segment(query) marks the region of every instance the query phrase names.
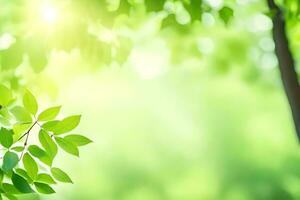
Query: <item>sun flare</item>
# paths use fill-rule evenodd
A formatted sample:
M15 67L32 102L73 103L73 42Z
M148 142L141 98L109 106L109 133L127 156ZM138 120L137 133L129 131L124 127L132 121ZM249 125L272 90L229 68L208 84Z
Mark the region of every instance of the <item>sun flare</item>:
M56 8L53 6L48 4L44 4L46 5L43 5L41 9L41 13L42 19L46 22L51 24L57 21L58 17L58 13Z

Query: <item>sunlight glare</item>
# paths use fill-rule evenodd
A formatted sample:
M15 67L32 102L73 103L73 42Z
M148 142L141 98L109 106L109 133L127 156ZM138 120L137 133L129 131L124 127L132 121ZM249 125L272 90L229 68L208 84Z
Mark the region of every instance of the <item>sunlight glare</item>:
M49 23L55 23L53 22L57 21L58 14L56 8L51 5L46 4L42 6L42 8L41 12L43 20Z
M170 53L166 46L165 45L161 40L152 40L144 43L144 44L133 49L129 58L129 62L130 64L135 70L142 80L143 79L152 79L157 77L163 74L167 69L168 64L170 57Z
M16 40L10 33L5 33L1 35L0 36L0 50L4 50L9 48Z

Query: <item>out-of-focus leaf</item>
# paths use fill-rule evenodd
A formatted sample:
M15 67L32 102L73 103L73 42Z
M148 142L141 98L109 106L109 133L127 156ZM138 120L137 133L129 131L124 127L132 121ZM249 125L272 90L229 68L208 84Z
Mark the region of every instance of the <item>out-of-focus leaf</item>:
M31 114L35 115L37 113L38 109L38 104L36 99L32 93L29 91L27 89L23 97L23 104L26 110L27 109Z
M22 123L27 122L32 122L32 118L29 112L23 107L19 106L15 106L15 107L11 109L12 114L14 115L17 121Z
M1 169L0 171L0 181L2 184L4 177L4 173Z
M18 164L19 158L17 154L9 151L5 153L3 160L2 170L5 172L7 172L11 170Z
M1 145L7 148L10 148L13 143L13 132L14 131L10 130L4 128L1 128L0 131L0 141Z
M15 196L11 194L7 193L3 194L3 197L4 195L7 199L12 200L17 200L19 199Z
M22 152L24 150L24 146L17 146L10 149L17 152Z
M220 18L224 21L225 24L228 24L231 19L232 19L234 15L234 11L229 7L225 6L223 8L219 10L219 14Z
M31 38L26 42L28 42L28 46L27 50L30 64L35 72L41 72L46 66L48 62L47 54L47 50L42 39L32 38Z
M23 57L24 51L23 53L22 45L20 42L16 42L16 43L10 46L9 48L2 51L0 51L0 63L3 69L14 69L19 66L22 62L23 61Z
M0 125L6 126L10 126L11 124L9 120L0 116Z
M2 186L3 190L7 193L12 194L20 194L20 192L14 185L7 183L3 183Z
M1 84L0 85L0 105L3 106L7 106L9 104L13 97L12 98L12 93L10 89L5 86Z
M0 115L7 119L11 119L12 117L12 116L8 110L7 108L3 107L0 109Z
M186 8L190 15L192 19L192 21L199 20L201 20L202 12L202 0L191 0L186 3L184 3L185 8Z
M163 10L165 2L167 1L165 0L155 0L157 1L149 0L145 0L145 4L147 11L151 12L152 11L157 11L155 12L161 11Z

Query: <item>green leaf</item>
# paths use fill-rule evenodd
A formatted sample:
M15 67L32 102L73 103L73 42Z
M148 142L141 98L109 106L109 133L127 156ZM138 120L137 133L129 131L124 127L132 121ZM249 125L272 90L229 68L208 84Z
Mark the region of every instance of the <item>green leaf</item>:
M158 12L163 10L164 6L166 0L158 0L152 1L154 0L145 0L144 2L148 12L150 12L154 11Z
M4 126L10 126L11 124L9 120L3 117L0 117L0 124Z
M13 172L12 179L13 185L22 193L32 193L34 192L27 181L22 177L14 173Z
M62 138L56 137L55 138L55 139L57 143L59 146L60 147L66 152L76 156L79 156L79 151L77 147L78 146L76 146L72 143Z
M26 171L20 168L16 169L15 168L15 172L19 175L26 179L28 182L28 183L32 183L33 181L31 177L30 177Z
M32 118L30 114L25 108L20 106L17 106L12 109L11 110L12 113L15 117L18 122L32 122Z
M27 42L30 44L27 49L28 51L28 56L30 64L34 71L35 72L37 73L42 71L46 66L48 61L47 56L47 51L46 47L41 40L37 41L36 38L28 38Z
M49 184L56 184L56 183L53 178L49 175L45 173L40 173L42 174L38 174L36 181L39 182Z
M7 193L3 194L3 197L4 195L7 199L12 200L17 200L19 199L15 196L11 194Z
M10 148L13 143L13 132L14 131L10 130L4 128L1 128L0 131L0 141L1 145L7 148Z
M18 190L14 185L7 183L3 183L2 185L3 189L6 193L15 194L20 194L20 190L19 192Z
M23 158L23 164L25 169L30 177L31 177L34 181L38 173L38 166L34 159L27 153L26 153Z
M38 121L47 121L55 119L60 111L61 107L62 106L55 106L57 107L52 107L45 110L41 113L40 113L38 117Z
M24 95L23 98L23 104L24 106L27 110L28 111L32 114L35 115L37 113L38 109L38 104L36 99L32 93L30 91L26 90Z
M35 182L34 184L38 192L44 194L52 194L56 192L48 185L44 183Z
M73 183L73 181L71 179L65 172L58 168L52 168L51 171L51 173L56 180L62 182L69 183Z
M12 94L11 90L9 89L5 86L1 84L0 85L0 105L3 106L7 106L11 101L13 97Z
M52 160L46 152L42 149L36 145L33 145L29 146L28 150L32 156L36 157L37 158L42 162L49 166L53 165L52 164Z
M1 52L1 58L0 63L2 70L5 69L14 69L20 65L23 61L23 55L24 55L22 42L18 40L13 44L9 47L9 48L2 51Z
M47 155L45 151L36 145L32 145L30 146L29 146L28 150L33 156L38 157L36 158L42 157L46 155Z
M9 172L11 170L18 164L19 158L17 154L9 151L7 151L4 156L3 161L3 163L2 168L4 172Z
M55 135L63 134L69 132L77 127L80 121L81 117L80 115L76 115L65 118L61 121L58 122L54 128L53 131Z
M0 181L2 184L4 177L4 173L1 169L0 171Z
M188 1L184 1L184 5L186 10L187 10L190 15L192 19L192 21L199 20L201 20L201 17L203 13L202 2L202 0L192 0Z
M80 135L76 135L72 134L74 135L69 135L63 138L65 139L65 140L70 142L76 145L77 146L83 146L88 144L92 142L91 140L84 136Z
M50 157L54 158L56 156L57 152L57 146L53 141L47 132L41 129L39 133L39 140L41 144Z
M232 19L234 15L234 11L229 7L225 6L220 10L219 9L219 14L220 18L224 21L225 24L228 24L231 19Z
M18 124L16 124L13 126L13 130L14 134L13 137L14 141L16 141L26 132L27 132L32 125L32 123L22 123Z
M10 149L17 152L22 152L24 149L24 147L22 146L17 146Z
M42 125L42 128L48 131L54 132L53 131L55 127L58 123L60 121L56 120L51 121L47 122Z
M12 116L10 113L7 108L3 108L3 106L0 110L0 115L5 118L9 120L13 117Z

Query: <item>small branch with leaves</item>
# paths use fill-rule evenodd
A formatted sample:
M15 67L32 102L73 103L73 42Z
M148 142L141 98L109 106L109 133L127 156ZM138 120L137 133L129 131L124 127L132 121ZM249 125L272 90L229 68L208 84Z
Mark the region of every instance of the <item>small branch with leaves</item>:
M46 194L51 194L55 192L51 185L57 182L73 183L70 177L62 170L54 166L54 161L60 149L67 153L79 157L79 147L86 145L93 141L84 136L76 134L67 134L72 131L80 124L81 115L73 115L60 120L57 117L61 110L61 106L50 107L38 113L38 102L32 93L26 90L22 99L22 106L16 104L13 97L13 92L6 86L0 84L0 144L3 148L3 153L2 164L0 170L0 188L2 192L0 198L4 196L10 199L16 199L19 194L32 193L36 192ZM39 128L38 133L38 139L40 144L29 144L29 138L34 132L37 124ZM23 145L20 144L25 137Z

